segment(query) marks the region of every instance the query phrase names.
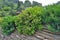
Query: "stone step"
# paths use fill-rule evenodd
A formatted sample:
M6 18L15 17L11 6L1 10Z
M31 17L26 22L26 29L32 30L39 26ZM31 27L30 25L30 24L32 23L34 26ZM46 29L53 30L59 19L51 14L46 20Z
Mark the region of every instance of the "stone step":
M45 38L37 34L33 35L37 38L42 40L45 39Z
M54 38L43 33L37 32L36 31L36 35L39 39L40 38L44 40L46 39L47 40L54 40Z
M49 29L44 29L43 31L51 34L55 34L54 33L48 30Z
M40 33L47 35L51 37L54 37L54 35L46 32L44 31L40 31Z

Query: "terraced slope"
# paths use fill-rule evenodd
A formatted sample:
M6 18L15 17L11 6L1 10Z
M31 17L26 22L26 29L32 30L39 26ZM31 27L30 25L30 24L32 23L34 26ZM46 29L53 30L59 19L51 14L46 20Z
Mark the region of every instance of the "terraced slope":
M60 40L60 35L54 35L48 32L44 31L40 31L36 32L33 36L31 36L20 34L16 31L10 35L8 36L4 36L1 31L1 27L0 29L0 40Z

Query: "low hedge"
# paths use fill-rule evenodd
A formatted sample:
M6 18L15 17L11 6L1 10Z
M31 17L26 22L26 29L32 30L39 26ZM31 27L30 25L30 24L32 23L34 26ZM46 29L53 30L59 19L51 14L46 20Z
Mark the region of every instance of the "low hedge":
M44 9L43 7L39 7L35 6L37 7L32 7L25 9L27 10L22 11L22 13L17 16L15 22L15 23L17 27L18 32L23 33L21 34L26 34L30 35L34 34L36 30L42 30L43 28L43 26L41 20L41 15L43 15Z
M8 17L4 17L2 23L1 22L2 27L2 31L4 35L8 35L12 33L15 29L15 26L14 17L10 16L6 16Z
M59 10L60 6L58 5L51 5L47 7L46 10L46 15L44 21L45 19L45 22L48 26L48 30L52 31L53 32L60 32L60 8Z

